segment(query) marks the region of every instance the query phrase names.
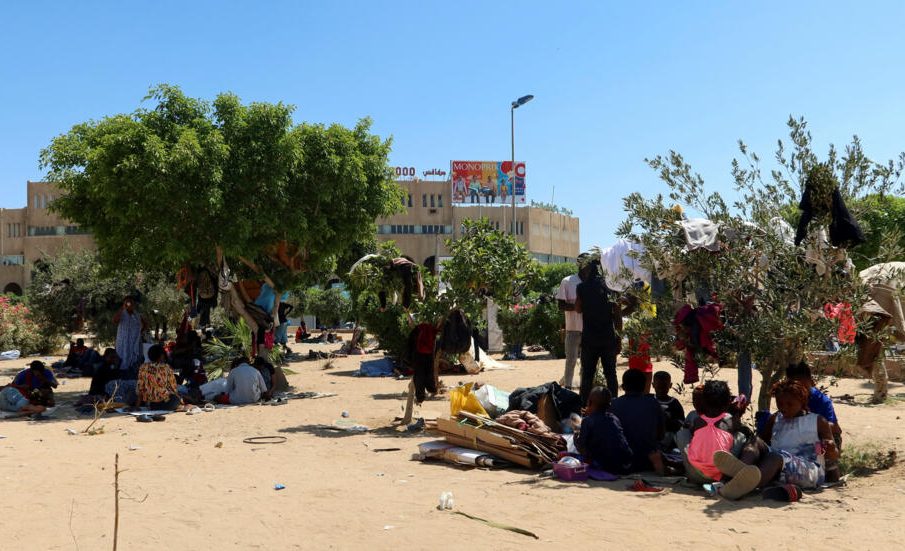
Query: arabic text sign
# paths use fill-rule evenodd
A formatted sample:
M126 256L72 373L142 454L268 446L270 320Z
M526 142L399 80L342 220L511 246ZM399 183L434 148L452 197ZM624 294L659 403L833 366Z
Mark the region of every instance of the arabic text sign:
M494 203L509 204L512 199L512 161L497 162L489 161L451 161L451 174L452 196L454 203ZM525 179L526 171L524 162L515 162L515 190L516 202L525 203L526 190Z

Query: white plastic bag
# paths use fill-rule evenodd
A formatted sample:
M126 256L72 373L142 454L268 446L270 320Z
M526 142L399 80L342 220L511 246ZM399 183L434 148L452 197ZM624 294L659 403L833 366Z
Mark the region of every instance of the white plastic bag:
M503 391L491 385L485 384L473 392L490 417L496 418L505 413L509 405L509 392Z

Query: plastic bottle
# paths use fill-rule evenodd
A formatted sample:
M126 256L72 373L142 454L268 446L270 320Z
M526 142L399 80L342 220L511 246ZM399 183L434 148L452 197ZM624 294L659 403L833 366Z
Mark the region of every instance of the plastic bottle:
M454 500L452 492L444 492L440 494L439 500L438 509L443 510L451 510L454 505Z

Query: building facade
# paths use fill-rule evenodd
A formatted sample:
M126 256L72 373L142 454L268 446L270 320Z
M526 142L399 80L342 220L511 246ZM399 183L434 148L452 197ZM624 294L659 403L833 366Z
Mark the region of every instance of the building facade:
M378 220L378 240L383 241L394 241L404 255L411 257L414 261L433 269L438 259L450 256L445 244L447 239L457 239L461 234L464 220L486 218L497 228L509 232L512 224L512 207L497 203L451 204L451 183L447 181L416 180L398 181L403 193L402 205L404 212ZM535 207L519 206L516 215L516 237L537 260L545 263L573 261L579 253L579 218Z
M90 235L48 210L48 207L61 192L51 184L43 182L28 182L26 206L18 209L0 209L0 292L4 293L21 294L30 282L32 269L35 262L45 257L51 257L63 250L74 250L92 249L96 246Z

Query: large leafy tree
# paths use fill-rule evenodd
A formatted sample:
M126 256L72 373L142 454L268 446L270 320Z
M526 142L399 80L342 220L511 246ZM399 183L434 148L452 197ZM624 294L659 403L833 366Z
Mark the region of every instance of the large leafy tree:
M627 218L616 233L644 245L641 263L673 284L678 301L671 296L658 298L658 316L643 322L649 326L641 330L660 340L671 339L671 317L687 295L705 289L714 292L725 305L732 324L715 336L723 351L749 349L764 379L759 396L759 409L769 409L769 381L777 379L787 363L798 360L808 350L820 349L832 331L832 323L819 314L824 302L846 299L856 310L867 298L866 290L845 266L845 251L832 247L820 253L829 268L821 273L807 260L804 247L818 244L817 232L828 224L826 218L813 221L802 247L792 246L788 229L783 228L783 218L790 216L789 205L797 205L809 177L819 175L829 186L837 186L846 202L872 194L902 193L900 177L905 166L905 155L881 165L867 158L856 136L841 154L832 146L823 160L812 149L812 138L803 119L788 119L791 146L779 140L774 167L765 175L759 157L740 142L741 158L732 161L732 179L739 197L731 206L721 194L706 191L703 179L675 150L647 161L669 188L669 195L646 198L635 192L624 199ZM700 249L688 251L678 222L686 216L701 216L720 224L720 250L716 252ZM655 348L667 347L670 342L653 342Z
M282 103L243 103L234 94L222 93L211 102L186 96L177 86L159 85L144 99L148 104L129 114L120 114L82 123L54 139L40 156L49 178L65 193L53 205L60 214L93 232L105 265L118 269L143 270L172 269L187 263L212 263L219 255L243 263L273 282L278 291L299 286L311 274L329 273L350 243L365 242L373 235L375 219L396 211L400 191L392 180L388 164L390 142L370 133L370 120L364 119L353 127L292 122L293 107Z

